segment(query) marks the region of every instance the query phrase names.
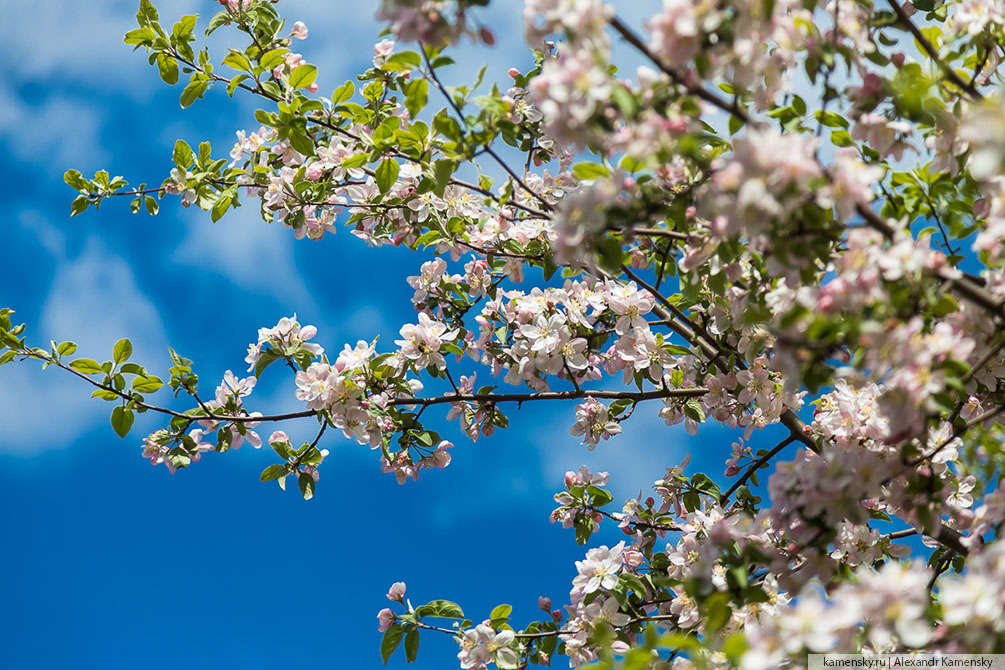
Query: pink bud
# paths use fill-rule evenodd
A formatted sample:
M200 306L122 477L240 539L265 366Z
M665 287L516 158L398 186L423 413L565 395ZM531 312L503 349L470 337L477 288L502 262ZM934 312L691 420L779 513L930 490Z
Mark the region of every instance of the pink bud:
M517 68L513 67L515 68L510 68L507 72L508 76L509 76L514 79L520 75L520 71Z
M891 55L891 60L895 67L900 68L904 66L905 60L905 54L901 52L897 52Z
M386 632L392 625L396 618L393 612L388 608L383 608L378 614L379 627L378 632Z
M406 584L403 582L395 582L390 588L386 596L389 600L399 602L403 600L406 590Z
M551 614L553 620L557 622L562 620L563 616L563 614L560 609L555 609Z
M480 37L484 44L489 46L493 46L497 43L494 35L487 27L482 27L479 32Z
M552 603L550 598L545 597L541 596L538 600L539 607L546 613L550 611Z
M973 209L974 218L982 219L987 218L990 212L990 203L986 198L982 198L974 202Z
M626 566L632 569L637 568L644 560L644 555L639 551L635 549L628 549L624 552L623 559Z

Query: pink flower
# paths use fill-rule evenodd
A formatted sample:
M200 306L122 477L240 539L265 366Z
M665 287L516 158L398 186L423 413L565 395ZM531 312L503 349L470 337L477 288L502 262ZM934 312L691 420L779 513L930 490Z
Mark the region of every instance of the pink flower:
M432 319L424 313L420 313L418 325L405 325L399 331L404 339L395 341L401 348L402 354L408 359L415 362L416 367L420 369L431 367L442 369L446 367L446 362L440 351L443 346L456 338L457 330L448 331L446 325Z
M386 596L389 600L397 602L402 602L406 591L406 584L403 582L394 582L391 586Z
M378 614L379 627L378 631L382 633L386 632L396 620L396 615L388 608L383 608Z

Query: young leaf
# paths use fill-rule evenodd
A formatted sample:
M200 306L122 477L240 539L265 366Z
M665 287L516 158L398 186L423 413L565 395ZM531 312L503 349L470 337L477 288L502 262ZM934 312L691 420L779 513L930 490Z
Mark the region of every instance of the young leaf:
M398 163L394 160L390 158L386 158L377 168L376 173L376 181L381 193L387 193L397 180L398 174L400 169Z
M313 84L316 78L317 73L317 69L315 65L304 64L294 69L290 75L289 81L291 88L296 89L307 88Z
M112 427L121 438L125 438L129 432L134 420L133 411L122 406L118 406L113 409L110 420Z
M73 361L69 364L71 368L85 374L93 374L102 372L102 366L92 359L82 358Z
M306 473L301 473L298 478L299 486L304 500L309 500L313 497L316 483L311 475Z
M404 641L404 645L406 657L406 661L410 663L416 660L419 646L419 633L417 628L412 628L406 635Z
M286 474L288 468L284 465L278 464L273 464L264 469L260 476L260 481L264 482L278 479Z
M385 666L389 659L399 645L404 634L404 630L400 624L393 624L385 633L381 645L381 656Z
M116 364L122 363L129 359L133 349L130 340L123 338L118 341L114 346L113 351L113 359Z

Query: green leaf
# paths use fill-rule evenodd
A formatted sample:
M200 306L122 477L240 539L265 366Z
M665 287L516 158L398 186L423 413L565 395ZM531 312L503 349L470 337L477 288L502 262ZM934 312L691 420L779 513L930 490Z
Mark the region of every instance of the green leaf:
M116 364L122 363L129 359L132 353L133 349L131 342L128 339L124 338L118 341L114 346L113 351L113 359Z
M435 183L434 192L437 196L442 197L447 186L448 186L453 173L456 166L454 162L449 160L437 160L434 166Z
M282 357L273 350L269 350L261 353L254 369L255 378L259 378L262 372L270 365Z
M317 69L315 65L304 64L294 69L290 75L289 82L291 88L295 89L308 88L315 81L317 74Z
M157 37L157 33L148 27L142 27L127 32L124 37L124 43L131 45L139 46L148 45Z
M460 606L451 601L443 600L434 600L416 609L416 613L421 617L429 616L434 617L460 619L464 619L464 614Z
M683 408L685 415L690 418L699 423L703 423L706 418L704 411L700 404L695 400L691 399L685 404Z
M223 59L222 64L229 66L233 69L245 72L251 72L253 69L251 62L244 53L233 49L231 49L227 56Z
M414 628L409 630L404 639L404 646L406 657L406 661L410 663L416 660L419 646L419 630Z
M71 217L79 214L83 212L88 208L89 204L87 196L82 194L76 197L71 204Z
M313 156L316 152L314 143L306 133L298 129L292 129L289 134L288 138L291 146L298 152L307 156Z
M260 65L267 70L271 70L285 61L285 55L291 51L287 48L278 48L267 52L259 61Z
M732 610L729 604L729 594L720 592L712 595L705 601L705 629L710 633L718 632L729 620L732 614Z
M264 482L278 479L287 473L287 466L279 464L273 464L264 469L260 476L260 481Z
M16 356L18 352L12 351L8 351L1 355L0 356L0 366L4 365L12 361Z
M739 659L747 651L747 645L745 637L741 631L732 635L724 642L722 650L729 659Z
M367 154L357 154L347 159L343 160L342 165L343 168L347 169L364 166L368 162L368 158Z
M118 406L113 409L111 416L111 424L116 433L122 438L126 437L130 430L134 420L134 416L133 411L122 406Z
M646 596L646 584L637 576L630 573L623 573L619 579L626 587L632 590L641 597Z
M287 442L277 441L269 443L274 450L283 460L288 461L295 457L295 452Z
M298 478L298 483L304 500L309 500L314 496L315 486L316 484L313 477L309 474L305 473L301 473Z
M86 191L88 188L86 180L82 178L81 173L77 170L69 170L64 173L64 180L66 184L75 189L81 191Z
M577 179L584 180L590 180L600 178L605 178L610 176L610 172L605 166L594 163L577 163L573 168L573 172Z
M159 378L155 376L137 376L133 381L132 388L137 391L143 393L153 393L159 390L163 385L163 381Z
M205 36L208 37L216 30L222 26L230 23L231 19L229 13L225 11L221 11L213 17L205 31Z
M424 79L420 79L413 82L407 86L405 105L409 112L413 120L426 105L428 101L428 84Z
M57 353L61 356L65 356L73 354L76 351L77 347L76 343L72 342L62 342L57 348Z
M602 507L612 502L613 500L613 495L609 492L593 485L589 485L586 490L591 494L592 504L597 507Z
M102 366L92 359L82 358L73 361L69 364L71 368L85 374L93 374L102 372Z
M187 169L193 165L194 157L194 153L190 146L182 139L178 139L175 144L173 152L173 159L176 165L181 168Z
M179 77L179 68L177 62L171 57L162 53L158 55L156 60L160 76L164 82L170 85L177 84Z
M177 23L173 27L172 34L183 41L191 41L191 35L194 30L199 15L186 15L181 17Z
M421 63L421 57L417 52L409 50L396 53L389 58L387 62L393 62L405 64L414 67L419 67Z
M391 158L387 158L376 168L376 182L381 193L387 193L396 182L399 172L399 166L397 162Z
M512 606L507 604L502 604L495 607L490 614L490 619L508 619L508 618L512 612Z
M638 103L634 95L626 88L622 86L616 86L611 92L611 98L613 102L619 109L626 118L630 119L634 117L638 111Z
M332 104L337 105L352 98L355 92L355 84L351 81L347 81L347 82L335 90L332 95Z
M180 104L182 108L187 108L197 99L201 98L209 86L206 81L199 79L195 79L189 83L183 91L180 97Z
M381 645L381 656L385 666L389 659L399 645L404 634L404 630L400 624L394 623L385 633Z
M217 222L226 212L232 202L231 196L226 195L217 199L212 208L211 213L211 218L213 222Z
M136 16L138 23L142 26L144 26L159 20L159 15L154 5L148 0L141 0L139 9Z
M645 164L642 162L630 156L626 155L622 157L619 163L619 167L627 171L632 173L640 171L645 168Z
M807 106L804 100L798 95L794 95L792 99L792 106L795 111L801 116L805 115L807 111Z
M835 112L823 110L817 110L816 116L822 125L830 127L838 127L847 129L849 126L849 122L843 117Z
M700 472L693 475L690 482L693 488L703 493L717 497L720 495L720 491L717 485L705 474Z
M242 74L238 74L230 80L227 86L227 92L230 97L233 97L235 90L240 86L242 82L250 78L248 75Z
M621 266L624 259L624 253L621 242L612 238L608 238L603 240L597 245L601 263L601 267L610 271L617 271Z

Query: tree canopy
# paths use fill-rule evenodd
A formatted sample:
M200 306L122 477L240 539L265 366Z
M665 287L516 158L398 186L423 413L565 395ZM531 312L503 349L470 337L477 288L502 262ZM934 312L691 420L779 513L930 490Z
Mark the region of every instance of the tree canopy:
M623 422L645 413L698 435L711 422L736 430L735 442L707 446L722 456L722 472L688 472L689 461L655 469L653 491L615 502L608 473L571 465L551 516L587 548L565 604L541 599L541 621L513 621L509 604L477 614L427 593L418 607L396 581L378 618L384 662L401 647L408 662L416 659L421 635L453 635L461 669L519 668L560 662L631 668L804 666L807 652L1005 652L1005 483L1001 413L1005 408L1005 106L1000 88L1005 12L997 0L739 0L665 0L642 26L629 25L601 0L526 0L522 9L533 68L509 70L509 81L445 85L455 44L472 40L490 51L500 37L478 19L488 0L382 0L371 67L329 93L318 90L318 68L294 50L309 28L280 16L275 0L230 0L202 27L194 14L164 24L152 2L140 0L136 28L124 35L189 107L213 88L258 100L254 129L240 130L228 156L178 140L172 170L159 186L131 186L124 177L66 171L74 216L124 198L137 215L156 215L164 202L206 210L214 223L236 207L253 206L304 243L326 243L342 227L344 244L404 247L429 256L408 280L416 315L394 342L331 343L293 315L259 331L238 372L205 389L191 361L173 350L166 373L133 361L130 340L119 340L108 359L78 357L73 341L40 348L9 308L0 309L0 364L31 359L68 372L110 404L112 429L126 438L138 412L164 415L164 426L142 439L142 456L172 472L197 465L205 452L269 445L277 458L259 477L319 497L331 439L358 443L401 485L449 465L454 447L436 428L454 420L472 442L508 428L508 413L526 403L550 403L587 448L616 449ZM302 410L271 414L250 396L264 374L290 376ZM590 544L601 523L618 526L626 539L612 547ZM631 73L612 65L615 45L646 62ZM234 47L212 56L201 40L225 29ZM778 423L789 435L767 444L760 431Z

